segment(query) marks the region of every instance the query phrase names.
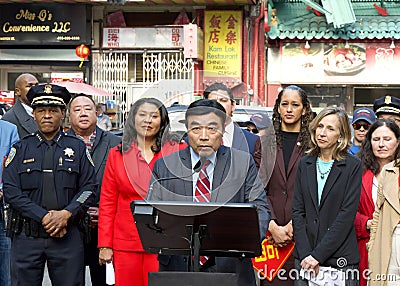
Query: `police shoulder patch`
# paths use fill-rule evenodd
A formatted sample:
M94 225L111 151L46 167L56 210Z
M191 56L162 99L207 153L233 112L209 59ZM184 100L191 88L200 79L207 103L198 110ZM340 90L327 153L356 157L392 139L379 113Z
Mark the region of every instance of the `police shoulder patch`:
M5 163L5 167L6 167L11 163L14 158L16 154L16 149L13 147L12 147L7 158Z
M86 155L89 161L92 165L94 168L94 163L92 159L88 149L86 147Z

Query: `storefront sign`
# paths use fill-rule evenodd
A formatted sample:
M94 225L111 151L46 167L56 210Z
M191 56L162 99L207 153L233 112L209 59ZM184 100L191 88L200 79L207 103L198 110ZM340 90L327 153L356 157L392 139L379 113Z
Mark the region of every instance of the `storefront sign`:
M0 45L77 45L86 42L86 9L85 5L77 4L58 4L43 3L39 4L4 4L0 10Z
M83 82L83 72L77 72L73 73L69 72L52 72L50 82L53 83L61 82L65 81L69 81L81 83Z
M390 43L351 43L347 45L343 43L335 44L311 43L308 49L305 48L305 43L285 43L281 48L281 52L269 51L269 69L268 73L270 82L292 83L329 83L348 84L359 83L392 84L400 81L400 77L397 71L400 61L400 49L390 48Z
M241 34L242 28L242 11L205 11L205 19L204 24L205 28L204 39L205 44L204 57L204 62L205 78L215 78L228 77L236 79L241 79L241 71L242 53L241 49L242 45L242 38Z
M103 28L103 48L130 48L134 49L145 48L183 48L183 27L159 27L155 28Z
M204 58L204 34L200 27L194 24L188 24L184 26L184 54L185 58L191 58L201 60L205 59Z

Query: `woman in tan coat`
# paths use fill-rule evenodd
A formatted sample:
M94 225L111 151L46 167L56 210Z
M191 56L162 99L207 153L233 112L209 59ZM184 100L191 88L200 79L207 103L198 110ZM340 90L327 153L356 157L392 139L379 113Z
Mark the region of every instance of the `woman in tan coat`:
M376 205L370 230L371 234L369 243L367 244L369 261L369 267L371 272L367 279L369 280L369 286L385 285L389 286L400 285L400 273L399 269L400 247L400 216L399 189L399 165L400 167L399 154L400 130L394 122L384 120L387 128L380 133L373 132L372 137L372 142L379 145L381 152L387 152L392 148L396 148L394 160L383 168L380 174L378 191ZM368 273L361 273L362 276Z

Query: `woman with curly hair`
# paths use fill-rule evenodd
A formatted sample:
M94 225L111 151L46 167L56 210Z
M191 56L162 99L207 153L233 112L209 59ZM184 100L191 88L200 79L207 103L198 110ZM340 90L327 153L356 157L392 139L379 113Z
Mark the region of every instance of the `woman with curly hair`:
M368 254L366 246L370 238L370 232L375 205L377 200L378 182L383 166L391 162L394 158L400 135L399 130L395 122L388 119L380 119L370 127L365 139L362 144L360 151L358 155L361 159L363 165L362 186L359 205L355 221L355 225L358 245L360 254L360 261L359 265L360 275L360 286L366 286L367 284ZM384 134L389 137L385 140L380 141L376 140L378 134Z
M169 133L169 120L166 108L160 101L154 98L142 98L134 103L127 118L123 137L122 144L110 150L104 174L101 192L99 210L98 245L100 249L99 258L99 264L114 263L116 286L126 285L143 286L148 285L148 272L158 271L158 263L156 255L145 253L138 234L130 208L131 200L143 200L146 196L151 176L152 169L156 160L186 146L175 141Z
M273 112L273 126L275 131L276 147L276 156L274 165L271 176L266 186L267 195L271 212L271 221L268 228L270 235L269 239L276 247L280 248L285 246L293 240L292 215L292 198L294 190L294 185L295 177L300 159L304 154L308 147L310 138L308 130L308 126L311 121L313 116L309 100L304 90L294 85L290 85L280 91L276 100ZM289 279L285 280L279 280L276 278L271 282L263 278L262 285L293 285L293 280ZM286 262L283 267L287 273L294 268L294 258L291 256ZM262 144L262 150L268 148L267 144ZM265 172L264 169L259 172Z

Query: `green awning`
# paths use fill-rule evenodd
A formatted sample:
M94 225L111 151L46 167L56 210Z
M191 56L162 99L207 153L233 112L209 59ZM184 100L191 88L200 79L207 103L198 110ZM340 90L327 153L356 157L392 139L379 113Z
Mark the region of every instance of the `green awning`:
M376 39L391 39L396 40L400 39L400 4L393 3L389 6L385 7L387 9L389 16L380 16L371 3L354 3L353 6L356 17L356 22L337 29L332 25L327 23L325 15L316 16L312 10L307 10L305 3L291 3L279 4L275 4L277 20L277 25L271 21L271 9L269 9L269 21L270 31L265 34L268 39L296 40L309 40L314 39L329 40L334 39L351 40L358 39L362 40L367 39L371 40Z

